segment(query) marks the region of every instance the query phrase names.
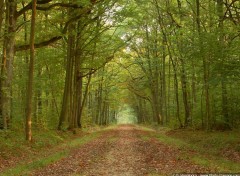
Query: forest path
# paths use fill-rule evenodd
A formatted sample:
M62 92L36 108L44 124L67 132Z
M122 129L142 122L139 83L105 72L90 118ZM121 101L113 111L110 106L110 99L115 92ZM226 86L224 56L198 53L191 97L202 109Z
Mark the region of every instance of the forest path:
M132 125L120 125L115 128L106 130L97 138L70 152L69 156L44 168L36 171L31 175L45 176L54 175L58 176L71 175L75 176L79 175L84 176L126 176L159 175L169 175L182 172L186 173L198 173L209 172L211 169L195 164L190 161L184 157L182 157L182 151L172 146L162 143L154 137L154 131L144 131L141 127Z

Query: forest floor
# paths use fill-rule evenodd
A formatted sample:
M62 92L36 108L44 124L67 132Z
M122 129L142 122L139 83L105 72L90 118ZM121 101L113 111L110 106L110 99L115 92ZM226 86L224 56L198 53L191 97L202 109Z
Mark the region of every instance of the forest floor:
M179 137L177 131L167 131L163 129L158 131L139 126L131 125L120 125L118 126L114 126L93 134L88 134L93 137L85 138L85 142L81 143L77 142L68 149L58 148L55 152L54 157L46 157L37 161L21 165L12 169L2 172L2 175L23 175L46 176L63 176L67 175L80 176L123 176L160 175L171 175L175 173L235 173L240 172L239 155L235 153L234 157L229 158L223 154L222 156L209 149L209 151L203 150L198 147L196 148L185 140ZM184 132L188 140L189 138L186 132Z

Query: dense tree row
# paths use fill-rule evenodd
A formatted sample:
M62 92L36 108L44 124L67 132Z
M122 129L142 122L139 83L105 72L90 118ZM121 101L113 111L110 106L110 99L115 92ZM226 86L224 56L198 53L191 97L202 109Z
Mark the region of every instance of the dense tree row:
M104 70L105 65L114 58L115 53L125 45L117 33L117 27L122 20L116 21L119 11L116 1L82 1L84 2L44 0L22 1L9 0L7 1L1 1L0 27L1 33L1 56L2 60L1 69L0 92L0 127L3 129L11 128L11 126L22 124L26 127L26 139L31 141L31 135L32 121L35 126L49 126L55 126L58 122L58 130L67 127L68 129L81 128L81 119L84 107L91 107L96 104L95 100L100 99L93 111L98 111L94 117L96 124L105 124L111 121L110 114L114 117L112 107L108 102L108 93L104 93L106 84L103 85L103 76L99 76L98 71ZM99 86L97 90L94 89L98 86L90 84L93 78L98 77L96 82ZM90 97L89 90L90 88L96 90L96 95L92 92Z
M130 90L135 94L137 100L132 103L138 109L139 121L146 121L146 115L151 107L152 116L148 117L147 121L152 121L158 124L174 124L181 127L194 126L198 128L212 129L213 128L231 128L239 125L239 121L240 107L238 103L240 96L238 89L240 81L239 79L240 53L239 27L240 1L209 0L201 1L198 0L192 1L169 0L162 2L155 0L133 4L138 7L134 19L133 26L135 33L135 39L130 42L127 54L130 54L131 59L135 64L132 69L138 69L137 73L129 81Z
M240 46L239 34L240 26L240 2L236 0L206 0L202 1L174 0L161 1L157 0L144 1L114 0L86 0L82 1L64 0L34 0L30 1L0 0L0 51L1 61L0 94L0 129L19 128L26 128L26 139L31 140L32 123L35 128L44 127L73 130L87 124L94 124L105 125L115 121L119 110L123 104L129 104L136 112L139 123L155 123L161 125L172 125L180 127L194 126L209 129L215 128L219 125L230 128L239 126L240 110L239 102L240 98L239 86Z

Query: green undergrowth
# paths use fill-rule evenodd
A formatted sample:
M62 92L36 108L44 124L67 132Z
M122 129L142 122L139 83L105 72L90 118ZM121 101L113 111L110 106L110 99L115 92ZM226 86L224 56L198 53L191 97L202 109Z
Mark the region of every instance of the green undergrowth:
M166 128L161 128L163 129L159 129L157 133L152 133L152 137L156 137L160 141L169 145L172 145L180 149L182 154L181 158L193 161L194 163L213 168L220 172L230 172L235 173L240 171L240 166L239 161L235 161L231 154L235 152L239 152L240 144L239 132L235 131L219 132L216 131L212 132L201 131L185 130L170 130ZM229 155L225 154L229 152Z
M38 169L42 167L44 167L67 156L68 152L66 151L62 151L64 152L59 152L51 155L47 157L36 160L30 163L22 164L20 164L16 166L13 168L7 170L2 173L1 175L6 176L16 176L25 175L29 175L33 170Z
M6 159L10 159L16 157L26 157L26 154L33 153L33 154L39 150L39 149L46 148L56 145L71 137L72 135L73 134L66 132L68 133L61 132L54 130L50 130L42 129L37 133L36 134L34 130L33 133L33 141L30 143L25 141L24 136L24 130L14 129L15 130L0 131L0 146L1 150L0 157Z
M9 168L6 168L0 175L7 176L28 175L32 171L48 165L65 157L68 155L70 150L81 145L86 143L98 137L101 133L98 129L94 131L93 128L89 134L85 128L84 131L86 132L78 131L76 135L71 132L65 132L53 130L46 130L42 129L40 133L34 135L34 139L32 143L24 142L23 134L10 131L5 132L1 132L0 137L0 146L1 150L0 157L5 160L11 160L16 161L17 164ZM21 157L21 161L19 160Z
M149 132L153 132L157 130L155 129L154 129L150 126L143 125L140 125L136 126L137 129Z

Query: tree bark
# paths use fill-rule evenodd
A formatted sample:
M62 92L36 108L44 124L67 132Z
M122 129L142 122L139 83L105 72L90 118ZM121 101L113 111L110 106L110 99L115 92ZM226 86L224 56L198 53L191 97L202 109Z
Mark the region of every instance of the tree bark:
M78 128L82 128L81 120L82 112L81 114L82 102L83 86L83 79L82 74L79 70L78 73L78 75L76 85L77 86L76 89L76 97L77 105L76 114L77 124Z
M209 81L209 73L208 68L209 66L207 62L206 56L202 55L203 51L202 35L201 31L200 16L200 4L199 0L196 0L196 22L199 39L200 56L202 57L203 74L204 90L205 94L205 98L206 116L206 127L208 131L211 127L211 121L210 104Z
M4 17L4 7L5 3L4 5L4 0L0 0L0 39L2 36L2 24Z
M32 120L32 103L33 87L34 69L35 50L34 46L35 34L36 13L36 8L37 0L32 0L32 12L31 23L30 42L30 56L29 69L28 78L29 76L27 91L26 111L26 140L28 141L32 141L32 132L31 128Z
M73 33L72 35L73 26L71 25L70 24L69 29L68 44L67 61L66 73L65 80L64 94L63 95L62 106L60 115L59 120L58 129L61 130L63 123L66 120L68 111L69 104L70 100L69 101L70 92L72 81L72 76L73 56L74 38Z
M16 21L15 17L16 7L16 1L14 0L8 0L6 3L5 33L4 40L3 49L3 53L1 69L0 88L0 117L2 118L3 122L3 128L6 129L8 128L10 118L11 114L11 99L12 89L13 69L14 51L15 39L15 35Z
M223 49L224 51L224 25L223 21L224 15L223 5L223 0L217 0L217 6L218 22L219 22L218 26L219 34L219 47L218 52L220 53L221 65L221 74L222 80L221 78L222 100L222 115L226 123L229 123L228 101L226 81L224 78L224 66L225 60L224 53Z
M83 109L84 107L86 102L89 89L89 87L91 80L92 75L90 74L88 77L87 82L87 86L86 84L85 90L83 95L83 99L82 102L78 102L81 103L80 108L79 106L79 111L77 119L78 121L79 128L83 127L82 126L81 124L81 120Z
M180 59L182 68L181 69L181 78L182 88L183 104L184 102L185 118L184 125L185 127L189 126L190 120L190 109L188 99L187 83L187 80L185 70L185 63L181 57Z

